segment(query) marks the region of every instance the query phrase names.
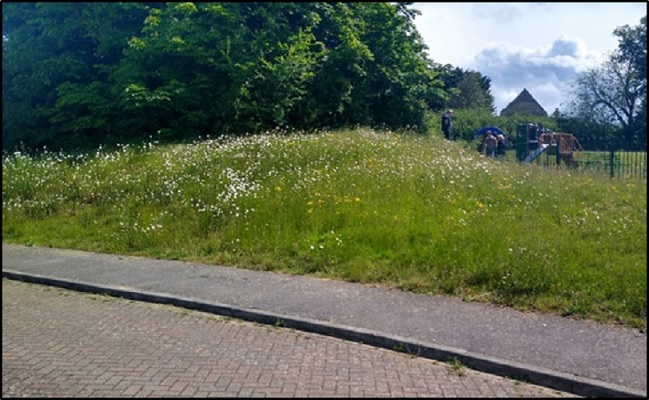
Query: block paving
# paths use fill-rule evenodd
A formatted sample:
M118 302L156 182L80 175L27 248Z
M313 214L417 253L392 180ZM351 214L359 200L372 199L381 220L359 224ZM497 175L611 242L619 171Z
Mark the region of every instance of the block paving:
M128 300L3 279L2 290L2 397L336 397L578 397L571 394L468 369L464 367L330 337L274 326L268 326L170 306Z

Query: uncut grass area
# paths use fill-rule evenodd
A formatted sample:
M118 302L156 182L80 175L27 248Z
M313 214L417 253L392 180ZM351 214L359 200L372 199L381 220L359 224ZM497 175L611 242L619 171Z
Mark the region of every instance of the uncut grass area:
M604 175L560 169L550 169L487 158L461 144L436 137L359 128L309 134L276 132L240 138L219 137L181 145L159 145L155 142L79 155L48 152L34 157L18 153L3 155L3 242L208 263L377 284L433 295L438 294L587 319L646 330L647 280L646 180L613 180Z

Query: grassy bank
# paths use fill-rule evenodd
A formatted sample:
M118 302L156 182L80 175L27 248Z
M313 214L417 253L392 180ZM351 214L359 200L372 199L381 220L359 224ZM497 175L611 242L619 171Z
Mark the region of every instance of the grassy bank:
M388 285L422 293L452 295L462 298L646 328L646 181L612 181L605 176L542 168L486 158L455 142L449 144L438 138L359 129L311 134L270 134L244 138L214 138L187 145L159 146L153 143L78 156L50 152L35 159L19 153L3 157L3 241L8 242L214 263Z

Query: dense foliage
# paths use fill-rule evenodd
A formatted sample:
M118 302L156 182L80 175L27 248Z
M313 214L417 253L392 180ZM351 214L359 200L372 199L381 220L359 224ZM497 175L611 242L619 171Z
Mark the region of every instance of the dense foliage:
M441 78L444 83L444 87L449 90L450 97L447 103L448 108L457 109L470 109L486 111L491 113L495 113L494 97L491 93L491 78L484 76L478 71L466 70L447 64L442 66L436 66L436 70L442 73Z
M3 148L72 148L109 143L131 143L152 137L156 139L190 140L211 134L249 134L279 127L310 129L356 125L427 128L425 114L429 109L442 109L449 95L433 63L427 58L425 45L412 20L419 12L409 8L409 3L223 3L3 3Z

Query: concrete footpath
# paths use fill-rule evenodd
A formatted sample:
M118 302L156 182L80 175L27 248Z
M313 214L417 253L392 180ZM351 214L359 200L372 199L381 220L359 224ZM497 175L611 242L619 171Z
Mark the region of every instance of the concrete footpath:
M522 380L534 384L586 397L647 397L647 348L646 333L628 329L549 315L521 312L507 308L437 296L433 297L367 285L193 263L14 245L3 243L3 278L38 283L86 292L107 294L128 299L167 304L262 323L331 336L389 349L400 349L419 356L444 361L458 360L470 369Z

